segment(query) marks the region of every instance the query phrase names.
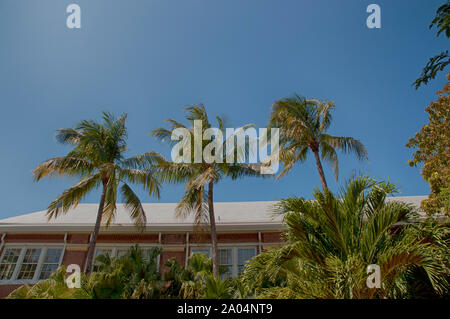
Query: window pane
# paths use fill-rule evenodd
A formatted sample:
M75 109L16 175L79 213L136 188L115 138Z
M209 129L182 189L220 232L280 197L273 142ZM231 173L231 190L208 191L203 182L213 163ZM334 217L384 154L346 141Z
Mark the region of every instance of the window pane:
M244 265L249 259L253 258L256 254L256 250L253 248L242 248L238 249L238 264L240 265Z
M4 252L3 257L0 263L0 280L7 280L11 279L19 257L21 249L20 248L14 249L12 249L6 248Z
M36 269L40 254L41 254L42 249L38 248L39 249L27 249L25 253L19 273L17 279L24 279L26 280L33 279Z
M231 265L232 263L232 249L220 249L218 250L219 264L222 265Z
M49 248L46 253L39 277L40 280L49 278L52 273L58 268L60 259L62 253L62 249L60 248Z
M39 279L41 280L49 278L51 274L55 272L58 267L58 264L44 264L42 267Z
M254 257L256 254L256 249L254 248L241 248L239 249L238 250L238 273L241 274L247 261Z
M45 264L50 263L55 263L59 264L60 256L61 258L62 249L60 248L48 248L46 254L44 261Z
M27 249L23 259L23 264L27 264L29 263L33 264L35 263L37 264L41 251L41 248L37 248L39 249Z
M228 278L232 276L232 249L231 248L227 249L220 249L218 250L218 254L219 264L221 272L225 271L225 273L221 274L222 279L223 278Z

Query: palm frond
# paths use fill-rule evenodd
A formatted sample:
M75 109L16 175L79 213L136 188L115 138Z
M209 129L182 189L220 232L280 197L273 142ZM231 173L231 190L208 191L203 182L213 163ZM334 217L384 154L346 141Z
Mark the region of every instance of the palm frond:
M101 175L98 173L91 176L83 178L76 184L66 190L53 201L48 205L47 215L49 219L58 217L60 213L66 214L71 208L76 207L78 204L91 190L99 187L101 183Z
M358 140L351 137L343 137L333 136L326 134L322 134L321 143L325 142L332 147L337 149L345 153L354 153L359 160L367 160L368 156L367 151L364 145Z
M130 212L130 217L135 223L135 225L141 228L145 226L147 222L146 214L138 197L133 191L127 183L123 183L120 189L122 197L124 201L126 209Z
M119 179L122 181L129 182L134 184L141 185L147 190L150 196L154 196L159 199L160 195L161 182L157 177L154 171L135 169L118 168L119 172Z
M90 174L95 171L95 166L90 162L82 158L76 157L67 156L63 157L59 157L53 158L43 163L36 167L33 171L33 177L36 182L45 177L64 176L62 175L71 176L78 176L82 177L86 176Z
M55 137L58 142L64 145L65 144L77 145L80 142L81 134L77 131L71 128L64 128L56 131Z

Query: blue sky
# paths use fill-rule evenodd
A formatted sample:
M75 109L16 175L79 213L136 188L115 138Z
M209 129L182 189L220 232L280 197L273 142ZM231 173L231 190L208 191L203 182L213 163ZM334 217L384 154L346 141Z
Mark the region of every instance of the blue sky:
M263 128L267 123L271 105L275 100L295 93L335 101L336 108L329 134L351 136L361 140L368 149L370 162L360 163L350 156L340 155L340 179L336 184L329 166L325 165L325 173L333 191L355 170L361 170L374 177L398 183L402 195L428 194L428 186L421 178L419 169L409 167L407 163L412 153L404 146L426 121L425 108L444 84L444 74L416 92L411 85L429 58L449 48L446 38L437 38L428 26L442 0L303 0L70 0L47 0L33 1L1 0L0 5L0 105L2 112L0 119L0 192L2 200L1 218L44 209L59 193L76 181L65 178L32 182L31 169L46 159L64 154L69 150L54 142L55 129L72 126L81 119L100 119L102 110L128 114L130 155L154 150L170 155L170 149L147 134L150 130L162 126L166 118L183 119L182 106L204 102L210 115L225 115L235 127L251 122ZM290 174L278 181L249 178L236 181L223 181L216 188L216 201L246 201L273 200L292 195L311 197L312 189L321 184L312 157L306 163L297 165ZM71 3L79 4L82 11L82 29L74 30L66 27L66 7ZM366 28L366 7L371 3L380 4L382 12L382 29ZM183 185L163 187L161 202L176 202L183 194ZM134 187L143 202L155 202L138 187ZM85 202L98 202L99 193L91 193Z

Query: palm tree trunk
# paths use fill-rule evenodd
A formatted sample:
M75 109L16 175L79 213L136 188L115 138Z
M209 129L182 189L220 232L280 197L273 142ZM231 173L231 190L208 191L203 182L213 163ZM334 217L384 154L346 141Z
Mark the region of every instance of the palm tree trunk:
M85 272L87 274L91 273L92 270L94 253L97 239L101 223L103 212L105 201L107 185L107 182L103 182L103 186L100 203L99 204L97 216L93 234L92 237L90 241L89 248L86 265Z
M208 193L208 204L209 214L211 233L212 254L213 274L215 279L218 279L219 271L218 258L217 237L215 219L214 211L213 190L213 182L209 182Z
M322 185L323 191L328 190L328 189L325 177L320 159L318 150L313 150L314 156L315 154L316 165L318 169L319 174Z

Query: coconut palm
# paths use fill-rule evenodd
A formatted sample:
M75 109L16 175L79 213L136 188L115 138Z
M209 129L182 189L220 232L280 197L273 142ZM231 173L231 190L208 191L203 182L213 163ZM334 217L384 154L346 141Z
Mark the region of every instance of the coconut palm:
M313 151L323 190L328 188L320 157L331 164L334 170L336 181L338 177L338 163L337 150L347 153L354 153L359 160L367 159L367 152L363 144L358 140L351 137L332 136L326 133L332 121L332 111L335 105L331 102L326 102L315 99L306 99L298 95L292 97L278 100L273 104L270 122L271 126L280 128L280 148L279 157L284 166L284 168L278 176L278 178L287 173L293 166L297 162L302 162L306 160L309 151Z
M66 213L75 206L90 192L101 187L101 196L94 229L90 242L85 271L87 274L91 271L95 247L101 223L105 218L107 228L115 218L117 194L118 190L132 219L139 228L146 224L146 215L138 197L130 187L129 183L142 185L148 192L150 196L159 196L160 183L155 177L150 167L153 163L154 153L147 153L125 159L123 154L127 151L126 142L127 132L125 124L126 114L116 118L111 114L103 112L103 124L90 120L81 121L73 128L66 128L58 130L56 134L57 141L64 145L73 145L72 149L66 156L53 158L41 164L33 170L33 175L36 182L45 177L66 176L80 178L79 182L67 189L48 205L47 215L49 219L54 218Z
M261 165L244 163L245 156L249 154L248 142L240 148L235 146L226 150L227 141L234 140L235 136L253 125L246 125L236 130L234 134L222 140L217 136L226 136L223 118L217 117L218 125L212 140L203 140L204 132L212 127L203 104L186 107L188 114L186 118L191 123L190 127L171 119L167 120L171 125L171 129L160 128L149 132L162 141L168 141L172 146L178 142L171 139L173 132L178 129L182 130L191 137L195 137L194 121L200 121L202 125L200 135L201 154L214 143L218 143L211 154L214 158L220 154L224 160L231 152L236 160L232 163L224 162L203 158L196 164L194 156L196 152L175 154L175 162L170 162L161 157L158 164L158 176L162 182L173 183L186 183L185 194L176 207L177 217L185 217L193 212L196 225L209 224L211 240L214 278L219 278L217 236L214 209L214 185L224 178L229 177L235 179L246 176L264 176L260 174ZM190 151L195 149L194 138L189 138L184 142Z
M249 286L253 286L257 297L280 298L402 298L408 295L412 274L420 270L437 295L448 293L449 281L448 255L443 251L448 251L448 236L442 230L434 233L434 237L424 233L421 224L414 223L414 209L409 205L401 202L385 200L387 195L395 192L395 187L388 183L380 183L366 177L357 177L347 183L346 187L337 197L329 191L321 192L317 190L312 201L301 198L291 198L280 201L276 206L276 212L283 214L287 228L284 235L287 242L283 247L262 253L251 260L244 271L242 279ZM380 288L369 288L367 284L367 267L374 264L379 266L381 283Z

